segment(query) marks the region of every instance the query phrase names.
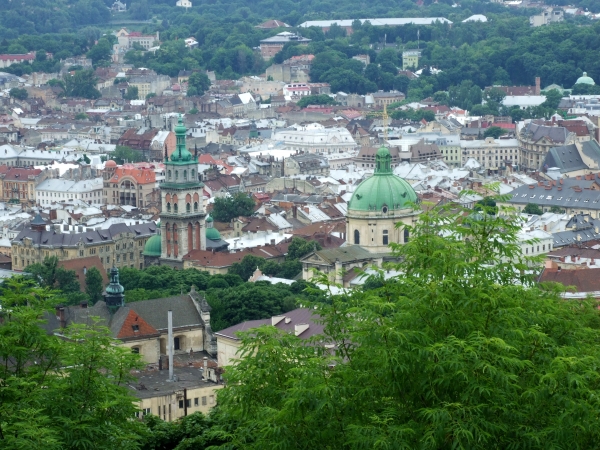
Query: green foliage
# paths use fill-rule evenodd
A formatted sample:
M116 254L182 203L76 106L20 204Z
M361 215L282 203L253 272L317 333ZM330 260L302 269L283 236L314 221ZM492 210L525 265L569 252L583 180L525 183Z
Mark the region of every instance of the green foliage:
M484 131L483 138L492 137L495 139L499 139L498 138L507 133L501 127L493 126L488 128Z
M532 203L528 203L523 209L523 213L537 215L542 215L544 211L540 208L538 204Z
M393 119L406 119L417 122L423 120L423 119L429 122L435 120L435 114L433 111L420 109L416 110L412 109L405 110L396 110L391 112L390 115Z
M99 270L94 267L92 267L87 270L85 277L86 287L86 292L89 298L92 303L102 300L102 293L104 288L103 283L103 278Z
M551 207L550 210L551 213L563 213L566 211L555 205Z
M110 62L111 58L112 50L112 46L107 38L103 38L98 40L97 44L92 47L87 53L87 57L91 59L94 66L96 66L103 63Z
M150 415L144 418L144 424L149 429L145 435L141 447L146 450L203 450L207 448L211 445L216 445L222 443L219 439L211 436L210 430L214 424L214 420L211 416L205 417L202 413L196 412L173 422L166 422L155 416Z
M137 100L138 98L138 87L136 86L128 86L127 90L123 98L126 100Z
M26 287L19 281L11 280L12 286L19 292L8 298L3 295L0 299L1 318L0 327L0 359L8 363L0 365L0 412L1 422L0 447L11 449L40 448L49 449L87 449L139 448L139 441L144 429L137 421L131 420L136 410L134 400L127 385L131 379L131 371L140 367L139 356L122 347L115 346L109 330L94 323L89 326L71 326L61 331L65 338L49 333L42 327L45 314L55 314L46 310L59 301L46 289Z
M303 108L309 105L332 105L336 104L334 99L328 95L324 94L318 95L303 96L297 103L297 106Z
M298 260L305 256L313 251L320 250L323 248L317 241L309 241L296 237L294 237L288 248L287 259L292 260Z
M28 98L28 93L26 89L22 88L11 88L9 92L10 97L20 100L24 100Z
M56 291L58 297L62 298L63 303L69 305L77 304L82 301L87 300L87 296L80 291L80 285L75 272L71 270L67 270L59 265L57 256L46 257L42 263L35 263L28 266L23 270L42 287Z
M195 72L190 75L188 82L188 87L187 96L194 96L196 95L201 96L209 89L211 84L210 80L207 75L203 72Z
M117 145L114 152L110 156L110 158L120 165L125 163L125 161L130 162L128 163L140 162L144 160L143 154L127 146L121 146Z
M548 448L593 448L600 432L596 417L600 377L595 368L600 362L597 341L600 337L597 302L592 300L563 301L554 291L539 291L522 269L536 262L523 257L517 237L520 227L513 210L502 209L497 216L485 215L474 221L467 211L445 208L423 213L411 231L409 244L393 246L401 262L391 266L403 274L385 281L383 271L374 276L382 286L365 292L358 291L332 296L330 302L313 305L324 323L324 334L306 341L268 326L242 335L241 362L225 371L227 385L219 394L219 415L229 421L218 424L215 431L229 443L219 448L268 449L273 442L286 449L323 448L453 448L457 449Z
M65 94L70 97L78 97L90 99L95 99L100 98L101 95L96 86L98 79L93 70L77 70L73 75L67 74L64 79L65 87Z
M77 113L74 118L76 119L74 120L88 120L89 118L89 116L87 114L83 113Z
M215 200L213 210L211 214L215 221L224 222L228 222L237 217L242 216L249 216L253 214L255 205L254 200L245 193L240 192L227 197L217 198Z
M498 211L498 209L495 198L491 196L487 196L482 199L476 202L473 209L476 212L482 212L485 214L495 215Z

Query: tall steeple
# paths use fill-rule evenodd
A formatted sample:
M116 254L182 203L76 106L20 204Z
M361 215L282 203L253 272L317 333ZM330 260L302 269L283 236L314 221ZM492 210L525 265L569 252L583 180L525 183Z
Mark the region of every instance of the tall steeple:
M176 135L176 148L170 157L165 157L165 180L160 186L161 191L162 209L160 216L161 230L161 263L170 265L174 267L183 267L183 256L194 250L206 250L205 223L206 214L203 193L204 184L199 181L198 172L198 161L197 150L193 156L186 147L186 128L180 115L176 126L174 130Z

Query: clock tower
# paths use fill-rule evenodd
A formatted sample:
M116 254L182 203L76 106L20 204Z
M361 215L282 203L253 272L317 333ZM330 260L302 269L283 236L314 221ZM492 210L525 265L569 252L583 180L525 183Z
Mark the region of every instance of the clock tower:
M204 184L199 181L197 151L194 156L187 150L185 142L186 136L186 129L180 116L175 130L176 138L176 147L169 158L165 148L164 162L165 166L165 181L160 185L161 193L162 211L160 215L161 231L161 254L160 263L179 268L183 268L183 256L195 249L206 250L205 224L206 210L203 195Z

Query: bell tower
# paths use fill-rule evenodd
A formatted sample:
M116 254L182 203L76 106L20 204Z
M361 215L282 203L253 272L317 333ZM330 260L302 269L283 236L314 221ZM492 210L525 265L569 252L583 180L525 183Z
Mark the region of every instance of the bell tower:
M169 157L165 148L164 162L165 166L165 181L160 184L162 209L160 216L161 230L161 254L160 263L181 268L183 267L183 256L196 249L201 250L206 250L205 222L206 210L203 195L204 184L199 181L198 171L198 156L196 151L194 156L187 150L185 142L186 136L186 128L180 115L175 129L176 139L176 148Z

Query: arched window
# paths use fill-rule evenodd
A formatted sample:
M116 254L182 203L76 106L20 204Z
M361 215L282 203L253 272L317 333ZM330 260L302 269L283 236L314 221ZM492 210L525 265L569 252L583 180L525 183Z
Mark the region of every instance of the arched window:
M194 181L195 179L195 171L193 168L191 171L191 180Z
M167 212L171 212L171 204L169 201L167 204Z
M187 170L184 170L183 173L183 178L186 182L187 180Z
M404 230L404 243L407 243L409 240L409 231L406 227Z
M172 176L171 170L168 170L167 175L168 180L171 180L171 176Z
M178 205L176 202L174 205L174 213L178 213Z
M187 213L191 212L191 207L190 203L186 203L186 211Z
M358 230L355 230L354 233L354 244L358 245L359 243L360 245L360 234Z
M194 212L197 212L198 210L198 202L194 202Z
M383 245L388 245L389 241L388 240L388 230L383 230Z
M178 180L178 176L179 176L177 169L175 172L175 180Z

